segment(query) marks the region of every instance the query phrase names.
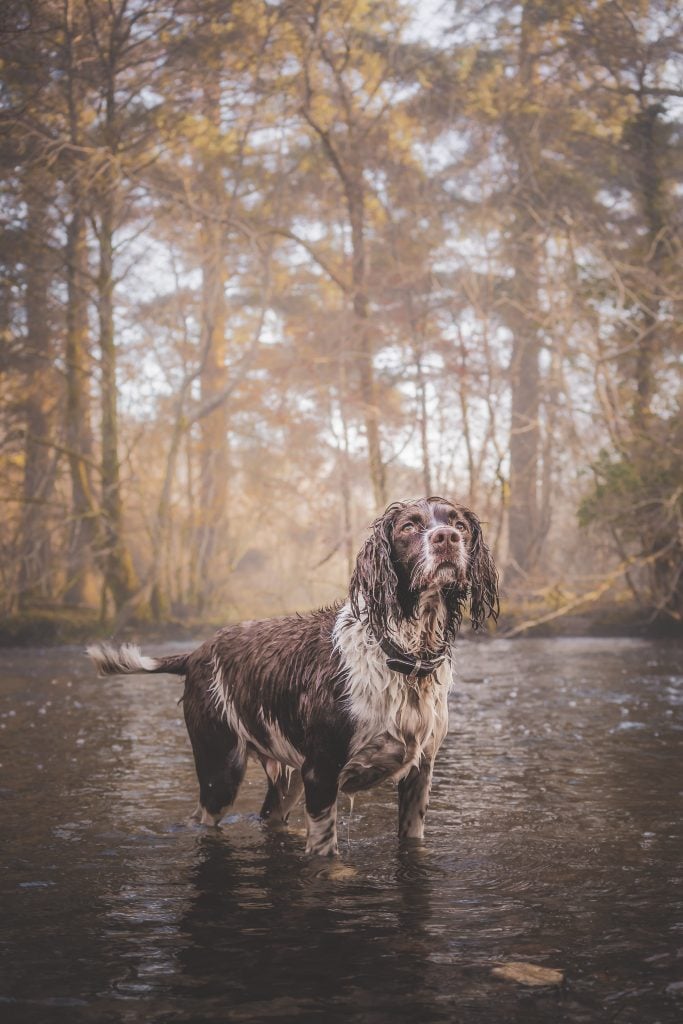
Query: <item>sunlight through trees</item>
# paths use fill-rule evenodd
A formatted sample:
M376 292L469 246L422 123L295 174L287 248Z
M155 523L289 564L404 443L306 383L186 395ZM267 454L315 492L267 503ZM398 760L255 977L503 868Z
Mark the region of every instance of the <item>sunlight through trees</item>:
M683 57L681 4L660 0L550 2L374 0L12 0L0 13L2 156L0 491L3 503L0 586L3 617L68 608L120 625L129 619L211 619L275 613L334 600L342 594L365 525L387 501L427 492L443 493L474 505L504 567L508 608L570 608L597 595L631 599L645 618L680 621L683 611L683 475L680 408Z

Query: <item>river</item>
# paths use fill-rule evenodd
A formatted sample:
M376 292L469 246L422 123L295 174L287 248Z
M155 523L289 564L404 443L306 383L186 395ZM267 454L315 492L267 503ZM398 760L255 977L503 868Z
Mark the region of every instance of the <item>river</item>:
M449 735L438 757L424 846L404 849L397 846L395 792L389 784L340 804L341 869L322 871L303 857L302 813L298 811L287 829L266 828L256 817L265 787L260 767L251 765L237 803L217 831L186 823L196 804L195 776L180 707L181 679L150 676L100 681L78 649L66 648L0 651L0 779L3 855L0 1012L2 1022L326 1022L473 1022L666 1024L683 1019L683 646L675 641L593 639L466 640L459 644ZM514 962L562 971L563 983L534 987L498 976L494 969ZM168 644L151 653L182 649Z

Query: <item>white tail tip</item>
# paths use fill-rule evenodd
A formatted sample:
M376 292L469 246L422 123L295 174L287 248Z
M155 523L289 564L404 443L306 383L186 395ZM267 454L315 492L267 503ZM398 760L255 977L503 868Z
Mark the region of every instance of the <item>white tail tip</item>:
M132 644L125 644L117 649L108 643L90 645L86 650L86 654L91 658L97 668L100 675L131 674L155 671L159 664L158 660L143 655L138 647Z

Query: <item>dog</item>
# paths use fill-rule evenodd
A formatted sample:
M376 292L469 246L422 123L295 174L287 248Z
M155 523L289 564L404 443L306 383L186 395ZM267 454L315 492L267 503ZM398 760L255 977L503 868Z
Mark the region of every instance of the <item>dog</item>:
M283 823L304 793L308 854L325 857L338 855L336 818L338 793L354 794L390 779L398 783L398 827L400 839L422 839L435 757L448 729L447 699L452 677L452 645L467 609L475 630L498 616L498 573L474 512L438 496L391 504L375 522L356 562L346 602L310 613L229 625L191 652L157 659L143 656L135 646L92 646L87 651L101 674L168 673L186 676L182 705L199 781L199 805L193 819L205 825L217 825L236 797L250 754L261 760L268 782L261 817Z

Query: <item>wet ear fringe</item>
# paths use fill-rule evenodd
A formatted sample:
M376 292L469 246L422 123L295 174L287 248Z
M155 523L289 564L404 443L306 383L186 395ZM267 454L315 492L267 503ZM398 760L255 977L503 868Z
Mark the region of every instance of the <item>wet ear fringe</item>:
M487 619L492 618L497 621L499 613L498 572L488 546L484 543L479 519L468 509L467 514L473 530L473 539L470 554L470 616L473 629L477 630L483 628Z
M374 522L370 536L359 553L349 588L350 605L354 616L359 619L365 618L374 636L379 639L386 633L389 623L398 618L398 604L397 595L398 579L391 560L391 536L396 514L404 505L398 503L389 506L383 515Z

